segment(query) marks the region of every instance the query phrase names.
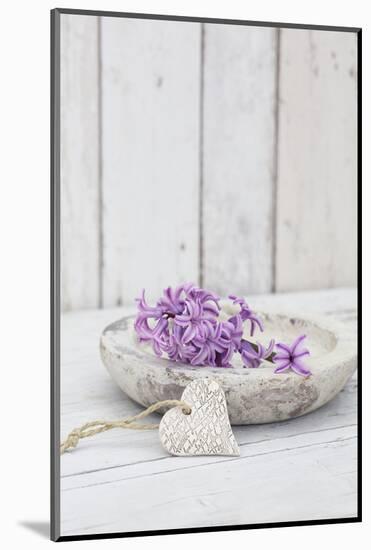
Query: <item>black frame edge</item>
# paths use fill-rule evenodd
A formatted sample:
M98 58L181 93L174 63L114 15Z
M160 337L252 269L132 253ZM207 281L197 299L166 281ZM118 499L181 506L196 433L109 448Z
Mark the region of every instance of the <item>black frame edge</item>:
M59 14L78 15L91 15L101 17L117 17L126 18L145 19L202 23L225 24L235 25L268 27L294 29L302 29L344 32L357 32L361 29L358 27L335 26L312 24L303 24L282 22L254 21L235 19L213 18L193 16L180 16L168 14L156 14L142 13L95 10L72 9L66 8L54 8Z
M299 526L311 526L337 524L358 523L362 520L358 517L346 518L315 520L291 521L288 522L251 524L245 525L209 527L164 530L152 531L141 531L129 532L105 533L81 535L75 535L61 536L56 542L64 542L84 540L143 537L182 534L194 534L208 532L235 531L257 529L284 528Z
M50 443L51 447L50 468L51 485L50 490L50 500L51 504L50 517L50 539L56 541L60 539L60 457L59 453L60 425L60 346L59 338L60 324L60 264L59 260L60 248L60 183L59 179L60 173L60 14L59 10L51 10L50 62L51 66L50 105L50 132L51 136L50 151L50 160L51 180L50 184L51 218L50 228L51 232L50 245L51 267L50 294L50 328L51 332L50 363L51 392L50 397L51 401L50 414Z
M357 434L358 438L357 453L357 460L358 464L357 473L358 518L362 522L362 28L357 31L357 306L358 310L357 333L358 368L357 415Z

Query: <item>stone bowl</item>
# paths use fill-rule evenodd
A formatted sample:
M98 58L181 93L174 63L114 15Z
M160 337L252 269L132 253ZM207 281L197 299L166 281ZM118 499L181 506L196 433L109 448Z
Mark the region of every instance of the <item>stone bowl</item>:
M135 316L128 316L107 326L102 333L100 343L101 358L109 373L124 393L136 402L146 407L160 400L179 399L187 384L197 378L213 379L224 389L231 425L242 425L275 422L297 417L317 409L336 396L356 369L357 351L355 338L345 325L322 317L302 318L295 316L269 312L258 312L264 323L265 329L259 340L266 344L273 337L278 341L290 343L300 334L307 334L307 346L311 353L307 363L313 374L305 379L291 371L274 375L274 367L264 363L258 369L244 368L237 353L233 362L233 368L196 367L157 357L147 344L139 343L133 327ZM228 306L224 306L224 314L228 315Z

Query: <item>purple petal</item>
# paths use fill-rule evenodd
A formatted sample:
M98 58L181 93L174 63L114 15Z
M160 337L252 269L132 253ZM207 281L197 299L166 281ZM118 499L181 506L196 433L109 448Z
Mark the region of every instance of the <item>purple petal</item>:
M281 343L276 343L276 347L280 348L280 349L285 351L286 352L290 355L291 355L291 351L290 347L285 344Z
M153 346L154 351L156 355L160 356L162 355L162 351L160 347L158 342L155 339L152 344Z
M189 324L186 329L183 336L183 343L187 343L191 341L194 337L196 334L196 329L194 325L190 324Z
M289 354L285 355L281 354L276 354L273 359L273 360L276 364L277 361L288 361L290 359L290 355Z
M223 345L222 345L218 342L213 342L213 347L217 353L223 353L225 350L227 346Z
M303 364L299 361L295 360L291 365L292 370L296 373L298 374L306 377L312 374L310 370Z
M191 364L194 365L202 363L207 357L208 355L208 350L206 346L202 348L201 348L198 354L191 360Z
M284 364L289 364L291 363L291 359L287 357L283 358L280 358L274 357L274 364L279 365L277 366L282 366Z
M304 350L298 354L295 354L294 356L296 362L296 359L302 357L306 355L310 355L310 354L309 350L306 349Z
M242 350L244 351L240 354L244 357L254 360L258 358L259 357L254 350L249 351L247 350Z
M306 338L306 335L300 335L293 343L291 346L291 353L294 354L296 349L297 349L298 345Z
M174 318L174 322L181 327L188 327L191 320L192 319L188 316L183 315L181 316L177 316Z
M264 353L264 358L265 358L269 357L272 353L275 346L275 342L274 339L272 339L269 344Z
M275 369L274 373L281 373L289 369L291 364L292 363L288 362L284 364Z
M168 325L168 320L164 318L163 318L159 320L154 329L152 333L154 337L159 337L167 327Z
M253 336L255 329L256 324L259 328L262 333L264 330L262 322L254 315L253 317L253 315L249 317L249 319L251 322L251 328L250 332L252 337Z

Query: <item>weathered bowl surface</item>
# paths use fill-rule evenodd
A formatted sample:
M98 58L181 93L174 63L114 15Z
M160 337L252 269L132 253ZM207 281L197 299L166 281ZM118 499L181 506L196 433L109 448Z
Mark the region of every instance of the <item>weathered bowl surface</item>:
M273 336L276 340L290 343L300 334L305 333L307 337L307 347L312 351L307 363L313 374L306 379L290 371L282 374L274 374L274 368L264 363L257 369L244 368L237 353L232 368L195 367L156 357L149 346L138 342L133 326L134 317L126 317L109 325L103 332L100 343L101 357L111 376L123 391L136 402L146 407L155 402L167 399L179 399L184 389L189 382L197 378L207 378L216 380L224 389L226 397L231 424L254 424L280 421L303 415L316 409L332 399L344 386L356 367L356 343L354 337L344 325L320 317L301 319L299 317L266 312L260 314L265 326L261 341L267 343Z

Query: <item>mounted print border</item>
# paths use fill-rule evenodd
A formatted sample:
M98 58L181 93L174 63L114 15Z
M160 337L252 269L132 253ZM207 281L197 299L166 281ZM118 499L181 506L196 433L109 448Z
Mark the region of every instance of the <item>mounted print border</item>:
M51 537L56 541L110 538L231 530L358 522L362 520L362 419L361 415L362 365L361 331L362 307L361 253L357 254L358 310L360 320L358 324L358 427L358 512L356 517L332 518L239 525L226 525L178 529L74 535L61 535L60 530L60 351L60 316L62 311L75 307L109 307L127 303L126 291L130 296L136 290L120 283L120 275L114 281L110 275L113 271L104 267L118 263L114 252L118 245L112 236L112 249L103 249L102 231L111 232L111 227L103 227L101 210L105 205L95 209L94 218L100 227L95 255L87 261L100 266L97 276L87 283L81 278L75 293L65 290L62 304L61 297L61 167L61 14L131 19L174 21L221 25L260 27L281 30L277 34L272 32L267 47L271 48L270 66L261 68L261 77L274 96L276 84L270 76L270 67L279 72L279 55L289 51L290 46L283 33L284 29L301 29L353 33L357 36L357 227L358 247L361 251L361 170L362 128L361 124L362 86L362 32L360 28L218 19L67 9L56 9L51 11ZM194 241L199 243L193 251L181 249L180 259L176 259L177 270L186 253L197 280L221 293L232 284L227 272L219 267L218 247L223 239L223 234L214 240L213 234L218 231L212 204L216 194L222 194L223 182L217 174L224 174L222 162L216 167L208 160L216 150L218 159L224 143L216 138L212 141L208 137L215 134L210 122L222 106L210 99L205 107L205 98L215 83L205 67L205 51L204 36L202 32L194 47L200 47L200 79L201 93L195 111L202 110L202 119L197 131L201 141L199 158L196 158L197 174L186 174L184 178L195 179L200 183L192 192L197 204L189 204L190 209L199 207L203 218L208 217L208 231L201 232L200 226L206 219L193 221ZM310 284L318 288L324 282L313 280L314 274L307 273L305 261L300 256L296 258L298 272L291 278L283 268L284 263L293 260L284 251L277 257L277 251L282 245L281 233L285 231L284 219L293 222L289 218L296 205L279 204L277 189L280 179L285 180L285 150L278 151L273 141L269 153L261 153L261 168L268 171L272 184L267 193L267 211L261 231L273 235L263 251L252 238L249 247L255 248L257 272L250 268L250 286L255 293L295 290L295 278L311 277ZM276 116L267 121L263 112L256 115L270 128L261 128L261 132L282 133L282 140L294 142L295 138L285 124L285 115L278 112L276 96L276 105L267 102L266 109L274 112ZM335 283L343 284L342 280L336 281L337 267L335 250L331 261L324 257L321 267ZM97 160L96 178L100 178L103 168L100 162L102 143L93 143L92 148ZM221 52L212 49L212 36L208 52L208 67ZM238 238L239 228L237 224L230 229L236 236L236 248L243 247ZM263 201L264 185L263 180L256 195L256 202ZM236 124L233 148L238 148L239 128ZM108 191L112 205L116 199L113 184ZM259 254L272 259L261 268ZM245 183L235 173L234 178L237 188ZM120 170L112 153L112 171ZM101 190L97 184L97 200L101 200ZM247 267L238 263L236 270L243 271ZM307 231L303 226L301 237L305 241ZM281 93L289 93L283 82ZM331 160L335 164L341 161L334 156ZM321 193L321 182L315 189ZM277 207L282 212L277 220ZM227 161L233 165L234 160L232 156ZM223 69L228 70L227 58ZM282 162L276 162L279 154ZM292 73L287 79L296 77ZM174 266L169 265L170 274ZM236 75L240 67L235 67ZM112 175L106 174L108 181ZM245 173L250 170L246 165Z

